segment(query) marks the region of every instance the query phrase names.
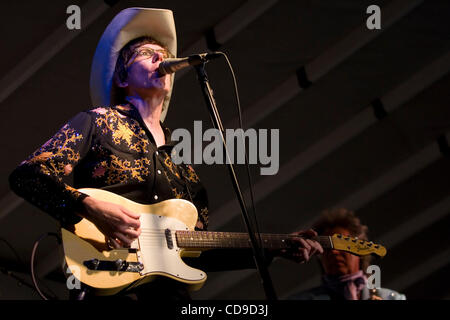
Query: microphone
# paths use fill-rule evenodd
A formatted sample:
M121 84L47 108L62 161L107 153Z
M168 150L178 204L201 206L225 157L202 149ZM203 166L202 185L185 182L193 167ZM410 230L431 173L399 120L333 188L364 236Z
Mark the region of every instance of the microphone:
M220 57L223 54L216 52L208 53L196 54L183 58L170 58L166 59L159 64L158 71L160 77L164 76L164 75L173 73L180 70L190 66L194 66L203 63L205 63L213 59Z

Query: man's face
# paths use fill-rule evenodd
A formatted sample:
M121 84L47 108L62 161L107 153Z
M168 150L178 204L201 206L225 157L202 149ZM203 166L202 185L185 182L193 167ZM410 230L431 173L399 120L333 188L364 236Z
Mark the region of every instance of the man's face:
M170 90L170 82L171 78L168 74L160 78L157 70L158 70L159 65L167 56L167 52L160 46L156 44L145 44L134 49L134 53L127 63L127 68L128 76L126 81L128 93L133 94L137 93L140 94L144 93L146 94L159 92L167 94Z
M343 251L333 250L326 250L321 257L321 262L326 274L328 275L339 276L355 273L360 270L360 257L351 254ZM329 236L337 233L342 234L346 236L351 236L349 230L339 227L335 227L329 230L323 234Z

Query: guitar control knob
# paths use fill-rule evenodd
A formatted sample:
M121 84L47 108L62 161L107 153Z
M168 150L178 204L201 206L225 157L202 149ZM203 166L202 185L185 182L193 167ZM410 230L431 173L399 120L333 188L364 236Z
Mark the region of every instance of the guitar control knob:
M113 263L115 263L116 269L116 270L120 271L124 267L125 263L122 259L118 259Z
M100 262L99 260L94 258L95 259L88 260L83 262L83 263L88 269L93 270L97 270L100 264Z

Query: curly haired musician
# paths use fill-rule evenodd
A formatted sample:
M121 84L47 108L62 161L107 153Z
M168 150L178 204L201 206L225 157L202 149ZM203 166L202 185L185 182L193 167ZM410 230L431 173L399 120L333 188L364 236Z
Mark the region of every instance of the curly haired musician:
M368 289L365 271L369 265L371 256L360 257L344 251L331 250L327 250L320 257L320 264L322 268L322 286L292 295L289 299L296 300L405 300L404 295L389 289L383 288L378 288L374 291ZM362 240L367 240L368 227L360 223L360 219L355 216L353 212L342 208L325 210L317 221L313 224L313 229L322 235L329 236L336 234L341 234L345 236L357 237Z

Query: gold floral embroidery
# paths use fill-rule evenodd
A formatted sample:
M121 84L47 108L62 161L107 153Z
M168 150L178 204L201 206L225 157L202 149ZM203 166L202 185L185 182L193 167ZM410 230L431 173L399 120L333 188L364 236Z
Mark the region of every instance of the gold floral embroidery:
M33 153L29 159L25 162L32 163L40 163L41 170L46 174L68 175L71 171L68 166L69 164L78 162L80 158L80 154L73 149L73 147L77 142L79 140L83 139L82 135L75 132L75 130L71 128L66 123L54 137L46 142L40 149ZM59 157L64 158L66 162L56 162L55 159ZM52 150L50 151L43 151L45 150Z
M200 211L199 217L200 219L203 223L203 227L207 227L209 223L208 218L208 210L205 206L205 208L202 208Z
M133 150L140 153L148 153L148 140L145 136L145 132L136 120L131 119L129 123L121 119L124 117L115 110L111 110L96 119L96 125L101 128L103 135L111 134L113 142L117 145L119 145L123 142L125 142L130 150Z
M81 193L76 189L66 184L65 187L65 189L71 193L72 193L75 198L80 198L78 197L82 196L82 193Z
M45 161L54 156L55 155L51 152L43 152L40 154L38 154L32 157L28 162L30 163L41 162Z
M134 134L129 127L127 127L124 123L120 122L117 124L117 128L113 133L113 138L115 143L117 143L117 141L124 140L126 141L128 145L131 145L132 143L132 137Z
M166 154L164 161L165 166L170 170L170 172L178 178L180 178L180 175L178 171L175 167L175 165L172 161L170 157Z
M192 167L189 165L186 166L188 170L187 171L188 176L186 178L190 181L194 183L195 183L199 182L199 178Z
M45 165L42 162L40 165L40 171L45 174L48 175L52 175L52 173L50 169ZM59 177L58 178L59 180Z
M175 188L172 188L172 191L176 199L183 199L184 197L184 193L182 192L177 192L179 191Z
M150 159L144 158L134 160L134 166L132 166L130 161L121 159L114 155L110 155L112 160L109 167L105 170L108 170L108 173L106 181L108 184L112 184L116 183L125 182L129 180L129 176L141 182L145 181L144 177L149 175L149 171L148 167L150 164ZM95 174L99 167L93 170Z

